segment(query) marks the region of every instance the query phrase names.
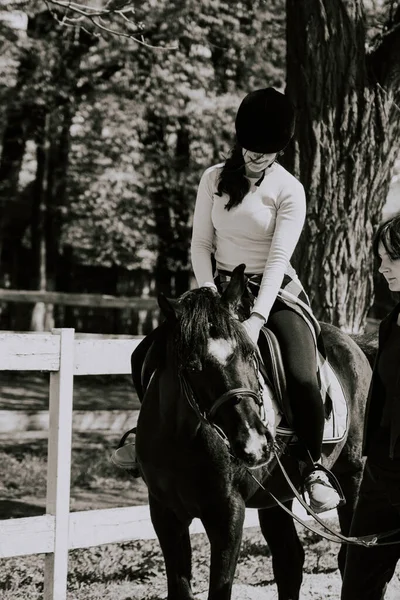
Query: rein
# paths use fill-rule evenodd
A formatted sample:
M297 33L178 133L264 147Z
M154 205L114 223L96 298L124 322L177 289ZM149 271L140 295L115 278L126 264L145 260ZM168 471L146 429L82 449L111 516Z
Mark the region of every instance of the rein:
M305 501L294 486L277 453L275 452L275 457L280 468L287 482L295 497L311 517L327 531L323 531L308 524L282 503L273 493L266 489L248 468L245 469L261 489L268 493L277 504L282 509L300 524L310 531L326 539L339 544L344 543L351 545L360 545L366 547L373 547L399 544L399 541L383 542L379 542L379 540L389 537L400 532L400 528L381 533L370 534L363 536L345 536L338 531L331 527L321 519Z
M400 541L379 542L380 540L390 537L400 532L400 528L386 532L359 536L346 536L328 525L318 515L305 501L296 489L282 463L277 452L274 451L275 458L294 496L307 512L325 531L320 530L307 523L286 506L255 477L251 470L245 467L246 471L262 490L269 494L276 504L306 529L332 542L341 544L356 545L367 547L375 547L399 544ZM202 411L197 401L193 390L186 377L180 375L179 379L186 399L201 423L211 426L227 448L230 455L237 461L230 448L230 443L224 431L216 424L212 420L219 408L233 397L246 396L254 399L259 407L262 421L265 422L266 417L262 394L261 383L258 393L251 389L242 387L229 390L217 398L208 411Z

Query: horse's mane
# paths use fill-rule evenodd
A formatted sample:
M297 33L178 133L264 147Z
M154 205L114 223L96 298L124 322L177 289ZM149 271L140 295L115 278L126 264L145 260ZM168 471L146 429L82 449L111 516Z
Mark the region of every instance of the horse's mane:
M246 358L254 352L254 347L237 319L225 304L221 301L221 297L208 288L198 288L184 293L178 300L178 311L179 317L177 326L175 330L174 345L179 367L198 367L206 355L208 338L234 339L237 345L237 350Z

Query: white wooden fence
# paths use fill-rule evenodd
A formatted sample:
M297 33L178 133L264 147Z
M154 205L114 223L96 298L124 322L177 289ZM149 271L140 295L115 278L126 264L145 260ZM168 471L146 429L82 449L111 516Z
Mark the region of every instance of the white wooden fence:
M45 567L44 600L66 600L67 594L68 550L155 537L150 520L148 506L126 507L70 513L70 478L72 435L73 385L74 376L96 374L130 374L130 355L141 339L103 339L75 336L73 329L59 329L49 333L0 333L0 370L43 371L50 372L48 458L46 515L0 521L0 558L45 553ZM246 512L245 527L258 524L256 510L249 508ZM191 527L191 533L204 531L199 521L195 520Z
M6 557L45 553L45 569L44 600L65 600L67 591L68 549L84 548L101 544L127 541L141 537L138 533L141 521L148 522L148 507L128 507L70 513L70 476L71 458L73 382L74 376L94 374L130 374L130 355L141 339L117 339L75 338L74 329L62 329L47 333L0 333L0 370L50 371L48 460L46 514L41 516L0 521L0 557Z

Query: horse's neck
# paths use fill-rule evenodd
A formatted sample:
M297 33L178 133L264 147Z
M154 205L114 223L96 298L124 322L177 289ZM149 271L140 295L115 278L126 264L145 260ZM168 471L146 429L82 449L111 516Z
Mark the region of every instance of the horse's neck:
M159 382L158 406L160 421L172 430L176 436L183 439L192 438L197 432L201 423L199 418L195 411L190 405L177 370L172 368L167 368L160 373Z

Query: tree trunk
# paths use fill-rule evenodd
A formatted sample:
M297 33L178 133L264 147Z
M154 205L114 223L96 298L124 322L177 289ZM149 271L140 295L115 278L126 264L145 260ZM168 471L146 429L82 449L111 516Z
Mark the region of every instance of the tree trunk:
M34 278L34 289L42 291L46 291L47 287L47 254L46 225L48 206L48 187L49 177L50 155L51 115L47 114L44 118L42 128L37 140L37 167L35 185L33 218L32 221L32 251L34 258L34 264L37 268L37 272L33 274ZM48 306L41 302L35 304L32 312L31 325L31 331L46 331Z
M168 150L165 138L165 119L152 111L148 111L147 118L147 134L145 142L146 150L150 155L150 164L154 164L155 168L149 176L148 187L152 204L157 240L157 256L154 276L156 281L156 293L162 292L169 297L172 293L172 279L169 267L169 257L174 238L171 208L168 196L167 188L169 181L169 172L167 167L168 155Z
M175 241L171 258L175 262L174 295L177 297L189 289L190 267L189 253L191 233L189 223L192 211L192 207L189 200L191 196L190 190L187 189L188 173L190 166L190 137L187 117L184 116L179 119L179 127L177 131L177 139L175 153L175 159L174 172L177 176L173 191L175 198L174 204L175 210Z
M297 120L295 142L286 152L285 162L305 186L307 197L307 221L294 258L294 262L318 318L336 325L349 332L363 331L366 315L372 302L373 276L372 237L387 197L393 164L398 152L398 139L400 132L400 69L400 28L394 29L382 38L374 51L369 54L365 52L366 39L361 0L287 0L287 92L297 106ZM400 22L400 7L395 14L395 24Z
M48 178L48 202L46 226L47 256L47 277L52 283L52 289L58 289L57 278L60 274L60 267L61 239L63 220L62 209L66 207L68 202L67 193L67 184L69 164L70 138L70 130L74 112L73 105L69 102L56 109L52 116L52 123Z
M15 95L7 114L7 122L3 134L1 145L0 168L0 267L4 271L3 257L3 250L8 251L9 255L14 252L14 241L11 237L8 228L8 215L19 198L18 184L27 140L36 122L36 112L31 104L25 102L20 91L26 83L30 62L24 56L21 61Z

